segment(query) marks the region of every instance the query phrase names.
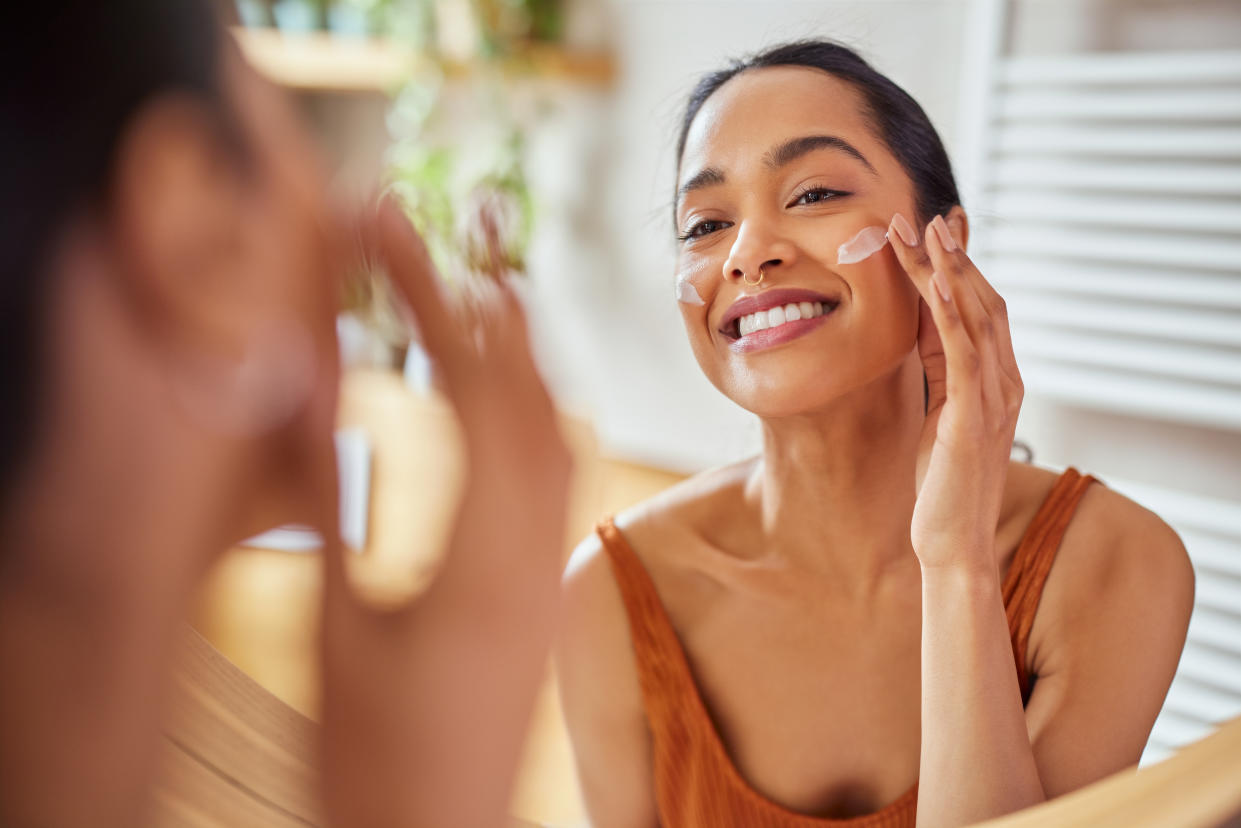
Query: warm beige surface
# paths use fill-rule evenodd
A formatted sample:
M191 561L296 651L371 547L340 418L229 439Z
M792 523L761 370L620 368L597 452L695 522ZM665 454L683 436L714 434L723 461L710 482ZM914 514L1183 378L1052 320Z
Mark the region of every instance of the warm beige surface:
M450 412L441 403L412 395L394 373L360 372L347 376L342 393L341 425L364 427L373 446L370 518L367 549L354 559L354 576L377 595L408 595L427 582L447 535L452 507L461 484L457 436ZM320 561L317 555L236 548L219 561L204 589L194 626L242 670L298 710L312 717L316 711L315 641L320 583ZM515 795L514 810L517 815L561 826L580 823L582 815L568 742L561 722L554 684L549 679L536 706L524 769ZM565 555L601 515L637 502L681 479L676 475L600 459L588 427L568 419L563 423L575 456L575 480L565 547Z
M1207 739L1184 748L1168 760L1137 771L1124 771L1086 788L1007 817L979 824L978 828L1156 828L1162 826L1225 826L1241 828L1241 720L1239 716Z

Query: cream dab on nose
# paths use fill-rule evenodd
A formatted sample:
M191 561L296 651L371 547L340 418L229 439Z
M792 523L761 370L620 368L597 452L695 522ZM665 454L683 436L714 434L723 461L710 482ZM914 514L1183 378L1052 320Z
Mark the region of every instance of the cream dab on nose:
M838 264L851 264L859 262L875 254L887 244L886 228L879 226L868 226L859 231L855 236L838 247Z

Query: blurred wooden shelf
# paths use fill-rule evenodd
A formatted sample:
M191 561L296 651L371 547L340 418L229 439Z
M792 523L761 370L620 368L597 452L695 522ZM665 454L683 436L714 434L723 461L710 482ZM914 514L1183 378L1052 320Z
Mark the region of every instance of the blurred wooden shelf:
M386 93L407 80L428 57L386 39L336 36L323 32L288 34L275 29L235 28L234 33L247 59L272 81L288 88L301 91L355 93ZM530 47L497 63L503 71L516 77L557 80L583 84L603 86L610 84L615 77L615 65L610 55L599 52L574 51L548 45ZM440 67L448 76L465 77L483 67L483 61L477 63L439 60Z

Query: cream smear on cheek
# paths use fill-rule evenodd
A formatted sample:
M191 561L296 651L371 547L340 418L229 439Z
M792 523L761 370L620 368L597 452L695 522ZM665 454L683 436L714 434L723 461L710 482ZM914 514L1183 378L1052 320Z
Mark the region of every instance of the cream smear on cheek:
M868 226L859 231L854 237L839 246L837 252L838 264L852 264L865 260L879 251L887 244L887 233L886 228L879 226Z
M690 305L705 305L704 301L691 281L691 279L701 273L711 265L708 261L701 261L687 267L676 275L676 297L678 302Z

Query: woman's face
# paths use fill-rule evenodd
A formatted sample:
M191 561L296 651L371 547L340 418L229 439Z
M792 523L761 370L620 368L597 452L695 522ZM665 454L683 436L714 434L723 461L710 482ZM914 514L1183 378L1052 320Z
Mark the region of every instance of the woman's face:
M702 302L679 302L693 352L708 379L734 402L763 417L780 417L818 410L854 390L891 375L915 352L918 322L918 295L888 246L861 262L838 264L838 248L870 225L885 229L896 212L915 220L915 194L910 179L863 115L863 97L850 85L821 71L800 67L774 67L747 71L728 81L707 100L691 124L680 166L676 212L678 235L677 278L693 286L677 293ZM737 319L737 314L793 305L817 311L820 302L824 314L760 331L750 331L756 317Z

